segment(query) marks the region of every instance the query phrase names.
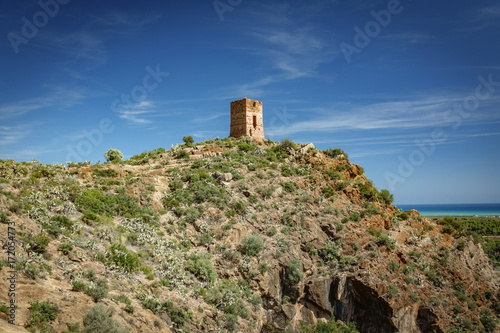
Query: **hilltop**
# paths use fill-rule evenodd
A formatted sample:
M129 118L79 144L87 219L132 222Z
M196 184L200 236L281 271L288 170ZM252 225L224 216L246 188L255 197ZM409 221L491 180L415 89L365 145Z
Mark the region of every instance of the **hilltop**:
M386 190L377 190L359 165L352 164L341 149L318 150L311 144L296 144L291 141L257 143L248 138L239 139L227 138L176 146L169 150L156 149L117 163L50 165L33 162L0 161L0 233L7 236L9 226L15 229L16 277L16 324L34 332L127 332L299 332L457 332L464 331L495 332L500 308L499 279L480 244L450 227L424 218L416 211L403 212L392 204L393 196ZM0 290L9 290L8 247L5 236L0 264ZM1 292L0 299L2 313L9 313L7 292ZM9 318L0 312L0 329Z

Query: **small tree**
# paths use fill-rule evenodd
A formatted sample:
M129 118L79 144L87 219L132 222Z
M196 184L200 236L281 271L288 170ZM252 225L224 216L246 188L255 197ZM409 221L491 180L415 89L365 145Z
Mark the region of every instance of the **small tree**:
M393 203L394 199L393 194L392 194L386 189L382 189L380 192L380 197L383 202L389 205Z
M183 139L184 143L188 146L192 146L192 145L194 142L194 140L192 136L184 136Z
M347 160L348 158L348 154L343 151L343 150L339 148L335 148L333 149L329 148L329 149L323 151L326 155L331 157L332 158L344 159Z
M108 162L114 163L121 162L123 158L123 155L119 150L115 149L109 149L105 154L104 152L104 156Z

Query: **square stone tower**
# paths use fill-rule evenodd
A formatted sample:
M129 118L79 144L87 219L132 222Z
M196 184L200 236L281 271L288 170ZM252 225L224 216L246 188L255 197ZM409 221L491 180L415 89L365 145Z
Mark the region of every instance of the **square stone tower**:
M231 102L231 115L230 136L237 138L243 136L248 136L258 141L264 141L263 114L262 102L245 98L243 99Z

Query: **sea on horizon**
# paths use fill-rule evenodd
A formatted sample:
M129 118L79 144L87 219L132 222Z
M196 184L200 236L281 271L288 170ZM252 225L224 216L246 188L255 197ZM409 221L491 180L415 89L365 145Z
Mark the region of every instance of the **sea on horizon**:
M422 215L436 215L443 216L452 215L483 216L500 216L500 203L490 203L486 204L407 204L395 205L405 211L415 209Z

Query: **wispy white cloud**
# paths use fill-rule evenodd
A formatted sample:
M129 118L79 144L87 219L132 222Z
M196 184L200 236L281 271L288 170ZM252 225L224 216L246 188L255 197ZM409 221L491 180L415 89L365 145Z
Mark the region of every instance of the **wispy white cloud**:
M0 126L0 146L9 146L17 143L31 134L31 126L27 125L17 125L13 126Z
M483 17L496 18L500 17L500 7L499 3L494 5L482 8L479 10L479 14L483 16Z
M238 96L250 96L259 97L266 93L269 85L283 81L322 76L319 70L320 66L333 61L340 51L334 47L335 42L330 35L327 40L322 31L315 23L315 17L321 14L321 10L326 6L331 5L332 1L318 1L317 3L297 4L292 5L284 2L260 5L250 12L249 19L250 23L246 25L243 34L250 37L254 42L248 43L246 38L244 45L236 48L262 59L262 65L258 71L262 73L260 78L252 81L230 87L231 92L227 95Z
M26 149L15 150L1 151L0 153L3 159L25 160L30 160L34 159L39 156L43 156L44 154L55 153L63 152L65 149L44 149L45 148L41 147L36 148Z
M49 91L42 97L38 97L20 101L16 101L0 106L0 120L12 119L37 110L50 107L60 109L69 108L82 102L87 97L87 90L77 87L49 86L51 87L46 87Z
M378 130L382 129L399 130L415 129L442 126L446 124L444 117L445 111L452 110L454 103L461 101L458 96L441 96L415 97L410 99L390 102L384 102L364 105L344 104L338 104L327 107L305 110L295 110L296 115L302 111L314 115L312 119L293 122L288 126L266 129L266 134L274 136L285 136L303 132L313 132L317 133L337 130ZM500 117L497 113L484 111L478 109L471 118L466 121L470 124L477 123L488 123ZM495 101L483 102L484 107L494 105Z
M144 125L152 123L152 121L146 118L153 116L155 112L156 108L153 102L149 101L144 101L131 105L132 104L124 105L119 105L120 109L117 111L119 114L119 118L125 120L129 123L135 125Z
M134 38L148 25L158 20L162 15L157 13L153 13L149 15L143 15L113 11L99 15L84 13L77 17L73 17L75 25L79 27L71 31L60 31L48 30L38 36L36 41L29 43L34 46L63 53L69 56L66 66L78 64L77 70L72 69L74 76L81 76L81 72L91 70L106 65L110 57L108 51L107 44L108 40L119 38Z
M226 117L230 114L227 112L223 112L225 113L219 113L211 115L207 117L198 117L193 119L194 122L208 122L216 119L222 117Z
M500 23L500 5L497 4L489 6L483 7L476 10L471 13L464 14L471 23L467 26L454 29L454 31L472 33L480 31L489 28L493 27L497 27Z

